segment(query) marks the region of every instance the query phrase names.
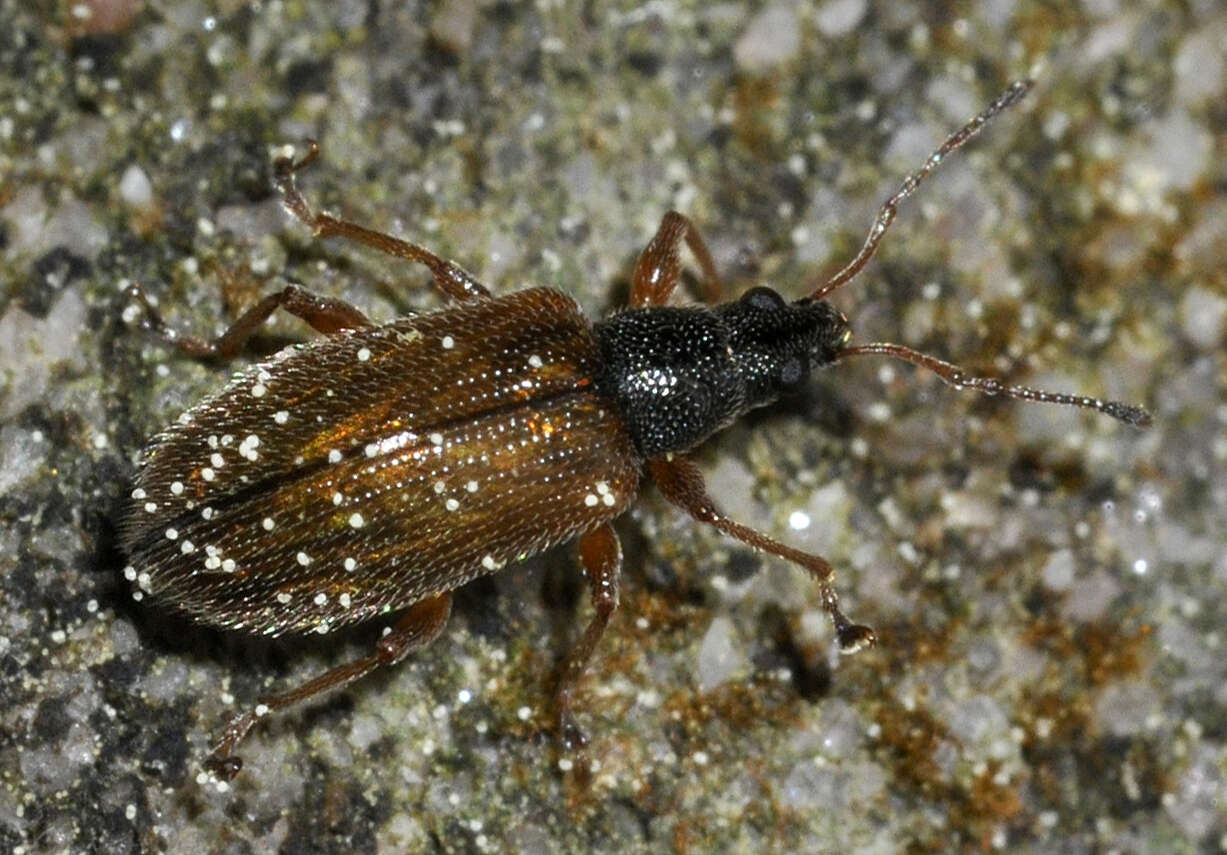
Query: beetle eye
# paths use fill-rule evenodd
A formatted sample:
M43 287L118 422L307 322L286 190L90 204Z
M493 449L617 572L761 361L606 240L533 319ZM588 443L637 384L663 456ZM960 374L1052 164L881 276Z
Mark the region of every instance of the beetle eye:
M780 382L786 386L795 384L804 379L807 372L807 363L799 357L793 357L788 359L781 365L780 372Z
M744 293L740 299L744 304L763 311L773 311L786 305L783 297L772 289L762 286L757 286Z

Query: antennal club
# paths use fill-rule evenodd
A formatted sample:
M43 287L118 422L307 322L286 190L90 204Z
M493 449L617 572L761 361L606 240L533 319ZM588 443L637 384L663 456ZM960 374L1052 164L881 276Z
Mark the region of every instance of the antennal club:
M1014 82L992 103L944 141L938 149L934 151L920 168L906 177L898 190L883 203L862 247L855 257L842 269L809 296L813 299L818 300L845 284L857 275L874 255L883 236L895 218L899 203L913 194L925 178L945 160L946 156L958 149L980 132L987 123L999 114L1022 99L1034 85L1034 80L1026 79Z
M886 355L906 361L931 371L947 384L957 389L972 389L991 396L1000 395L1019 400L1066 405L1095 410L1132 426L1144 429L1151 425L1152 415L1144 408L1115 401L1103 400L1090 397L1051 392L1027 387L1007 385L995 378L975 376L956 365L900 345L889 343L872 343L864 345L844 348L836 353L835 361L849 357L871 355Z

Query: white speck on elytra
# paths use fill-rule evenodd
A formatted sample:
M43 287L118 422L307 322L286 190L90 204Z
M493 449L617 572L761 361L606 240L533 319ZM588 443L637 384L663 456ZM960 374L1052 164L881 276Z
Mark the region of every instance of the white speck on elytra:
M205 559L204 565L207 570L215 570L221 567L222 563L221 559L215 555L211 555Z
M264 517L261 524L263 529L266 531L272 531L275 526L275 521L270 517Z
M210 457L211 464L216 468L222 468L225 462L223 456L219 453L214 452Z
M184 539L181 544L181 551L184 555L195 553L195 547L191 540Z
M350 526L356 529L363 527L365 525L365 521L363 517L360 513L355 513L350 516L348 521Z
M434 492L437 494L441 494L445 491L446 487L445 483L441 480L435 482L433 486Z
M227 573L233 573L237 568L236 562L233 559L227 558L222 560L221 569Z
M256 449L260 444L260 440L258 436L254 434L248 434L240 444L238 449L240 456L254 462L259 458Z
M343 566L346 571L353 571L356 566L356 560L351 557L347 557L344 562Z
M445 506L448 511L456 511L459 507L459 503L455 498L450 498L445 501Z
M449 350L453 348L455 344L455 341L453 337L449 335L447 335L442 338L441 342L443 349L447 349Z
M540 356L533 354L528 359L528 363L530 367L535 368L541 368L543 365L543 361Z
M304 552L301 551L297 553L296 558L297 562L304 567L309 565L311 562L311 558Z
M124 577L129 581L135 581L137 574L134 566L128 565L123 570Z
M371 357L371 352L369 348L363 347L357 351L357 359L361 362L367 362Z
M589 493L585 497L584 502L586 506L591 507L597 505L599 501L598 497L594 494Z
M377 444L372 443L365 446L364 453L369 458L375 457L378 453L379 448Z
M598 494L603 496L609 492L609 488L607 483L603 481L598 481L595 485Z
M252 397L257 398L263 397L267 391L265 386L261 383L256 383L251 388L250 393Z
M178 533L177 529L173 528L166 528L165 534L166 538L170 540L174 540L178 538Z
M481 563L484 568L491 571L497 569L497 564L492 555L487 554L482 559Z
M477 480L470 480L466 483L465 488L468 492L473 493L477 491L479 487Z
M443 444L444 438L442 434L438 432L436 432L429 435L429 439L432 444L436 446L440 446Z
M338 463L342 460L342 454L339 450L333 449L328 452L328 462L333 464Z
M283 604L287 604L291 602L292 598L291 594L285 592L281 592L276 595L276 599L278 603Z
M144 506L144 510L148 513L155 513L158 508L157 504L154 502L147 502Z
M288 411L281 410L273 413L273 419L276 424L283 425L288 422L289 415Z
M334 492L332 496L332 501L334 505L339 506L343 501L343 495L339 492Z
M327 596L324 592L320 592L314 597L313 601L315 605L323 605L327 603Z
M202 509L201 514L202 518L206 520L211 520L215 513L214 508L207 506Z
M174 495L181 495L184 490L184 484L180 481L174 481L170 486L170 492Z
M214 480L216 476L215 471L210 467L206 467L201 470L201 476L203 480L210 482Z
M131 493L131 498L138 501L146 498L146 492L141 488L134 488Z
M342 608L348 609L350 606L352 601L349 593L343 593L338 596L338 601Z
M611 507L615 505L616 499L613 493L607 493L602 496L602 502L607 506Z

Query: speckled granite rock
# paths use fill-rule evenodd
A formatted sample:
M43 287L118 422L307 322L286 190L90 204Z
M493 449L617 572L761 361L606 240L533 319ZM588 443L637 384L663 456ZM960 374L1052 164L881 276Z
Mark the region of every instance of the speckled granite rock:
M1227 521L1225 55L1227 24L1217 3L986 4L968 18L928 17L914 4L828 2L591 4L288 2L14 4L0 8L0 850L18 852L747 852L1209 852L1227 848L1227 605ZM882 645L847 659L835 656L814 586L799 572L692 526L651 491L620 526L629 556L623 604L578 703L593 742L578 767L564 770L548 733L550 672L586 611L571 554L563 549L465 590L445 636L406 666L259 729L244 749L248 768L226 793L197 776L212 734L237 704L359 653L378 627L337 640L268 645L197 630L131 602L115 544L113 513L143 439L225 378L226 369L182 360L122 322L121 283L140 280L178 325L208 331L284 276L352 301L380 318L437 305L420 271L343 245L318 245L282 214L268 187L270 152L311 135L322 140L324 160L305 180L310 198L362 221L416 237L506 290L537 282L567 289L595 314L622 304L636 254L670 206L696 219L735 290L762 281L789 293L833 270L859 243L879 201L951 128L1034 67L1037 92L939 173L905 209L877 261L836 299L863 340L892 339L1021 381L1149 403L1157 424L1144 434L1092 415L964 397L900 365L853 363L822 374L808 393L729 429L697 456L730 513L833 560L849 612L877 626ZM281 317L260 344L267 349L307 333Z

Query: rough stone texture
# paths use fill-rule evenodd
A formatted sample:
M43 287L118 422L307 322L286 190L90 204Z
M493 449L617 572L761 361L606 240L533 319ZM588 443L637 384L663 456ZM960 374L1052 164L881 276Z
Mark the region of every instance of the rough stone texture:
M26 853L601 852L1211 852L1227 847L1227 416L1222 306L1227 290L1225 23L1218 2L983 3L962 19L901 3L496 3L100 2L33 4L2 0L0 29L0 850ZM548 676L588 611L566 549L467 589L443 638L404 667L259 728L244 749L248 768L227 792L199 776L199 761L233 706L359 653L373 633L273 646L197 630L131 602L111 516L142 440L226 377L227 369L182 359L122 320L121 283L141 281L178 326L209 331L286 276L384 317L438 305L419 270L340 244L319 245L281 213L268 185L270 152L313 135L325 154L305 181L310 198L362 221L418 238L505 290L536 282L565 288L596 314L622 304L636 254L670 206L694 217L735 291L760 281L797 295L859 246L877 204L946 132L1033 66L1041 73L1036 93L937 174L905 208L874 265L835 298L863 340L894 339L1020 381L1148 403L1156 426L1142 433L1093 415L963 396L901 365L863 361L826 371L806 394L727 430L697 456L732 513L835 562L847 610L878 628L881 646L845 659L835 654L812 581L689 523L650 491L622 525L628 564L623 603L577 704L592 744L568 771L549 737ZM254 352L308 333L280 317ZM705 648L744 666L705 669ZM699 673L729 676L701 694Z

